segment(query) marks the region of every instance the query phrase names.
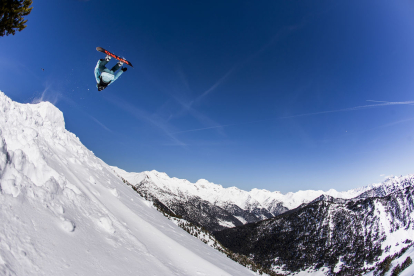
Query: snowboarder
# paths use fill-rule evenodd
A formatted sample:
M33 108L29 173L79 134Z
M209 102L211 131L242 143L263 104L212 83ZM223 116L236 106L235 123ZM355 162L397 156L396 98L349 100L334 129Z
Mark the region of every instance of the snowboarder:
M97 84L98 91L101 91L120 77L120 76L123 72L127 71L127 68L123 67L122 68L123 63L124 62L120 61L114 66L113 66L111 70L107 69L105 66L109 61L111 58L111 56L107 55L105 59L100 59L97 64L95 68L95 76ZM119 72L115 74L115 72L119 70L121 68Z

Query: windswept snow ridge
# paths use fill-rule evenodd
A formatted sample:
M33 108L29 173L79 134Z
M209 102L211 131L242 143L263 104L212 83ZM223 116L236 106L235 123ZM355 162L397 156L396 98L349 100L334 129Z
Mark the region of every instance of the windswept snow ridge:
M62 112L48 102L36 104L21 104L14 102L0 91L0 275L253 275L250 271L186 233L165 217L127 186L114 174L112 169L85 147L76 136L66 130Z

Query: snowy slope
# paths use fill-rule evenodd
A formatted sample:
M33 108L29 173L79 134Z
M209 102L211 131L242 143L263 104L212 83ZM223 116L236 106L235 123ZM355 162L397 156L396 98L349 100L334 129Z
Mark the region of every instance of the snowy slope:
M385 272L384 276L393 276L392 273L393 269L398 265L401 265L405 261L407 257L410 257L413 261L414 259L414 247L412 247L400 257L392 261L391 265L391 269L386 273ZM411 265L408 267L399 274L399 276L413 276L414 274L414 265ZM368 273L363 276L375 276L374 271L372 271Z
M7 275L215 275L252 275L253 273L185 232L153 208L151 203L140 198L136 192L122 182L109 166L84 147L77 137L66 130L63 115L58 109L48 102L33 105L15 103L0 91L0 275Z

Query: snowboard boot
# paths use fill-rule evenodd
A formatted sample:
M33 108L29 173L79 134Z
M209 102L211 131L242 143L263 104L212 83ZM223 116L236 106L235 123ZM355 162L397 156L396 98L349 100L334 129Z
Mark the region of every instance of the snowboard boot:
M111 57L112 56L107 55L105 58L106 61L110 61Z
M123 63L124 62L119 61L118 63L119 67L122 67Z

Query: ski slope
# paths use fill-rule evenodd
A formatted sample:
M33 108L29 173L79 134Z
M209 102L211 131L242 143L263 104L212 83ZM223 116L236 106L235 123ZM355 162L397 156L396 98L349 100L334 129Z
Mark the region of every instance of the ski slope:
M255 274L188 234L155 210L151 203L144 200L113 173L112 169L85 147L75 135L66 130L62 112L48 102L36 104L22 104L14 102L0 91L0 275L213 275L255 275Z

